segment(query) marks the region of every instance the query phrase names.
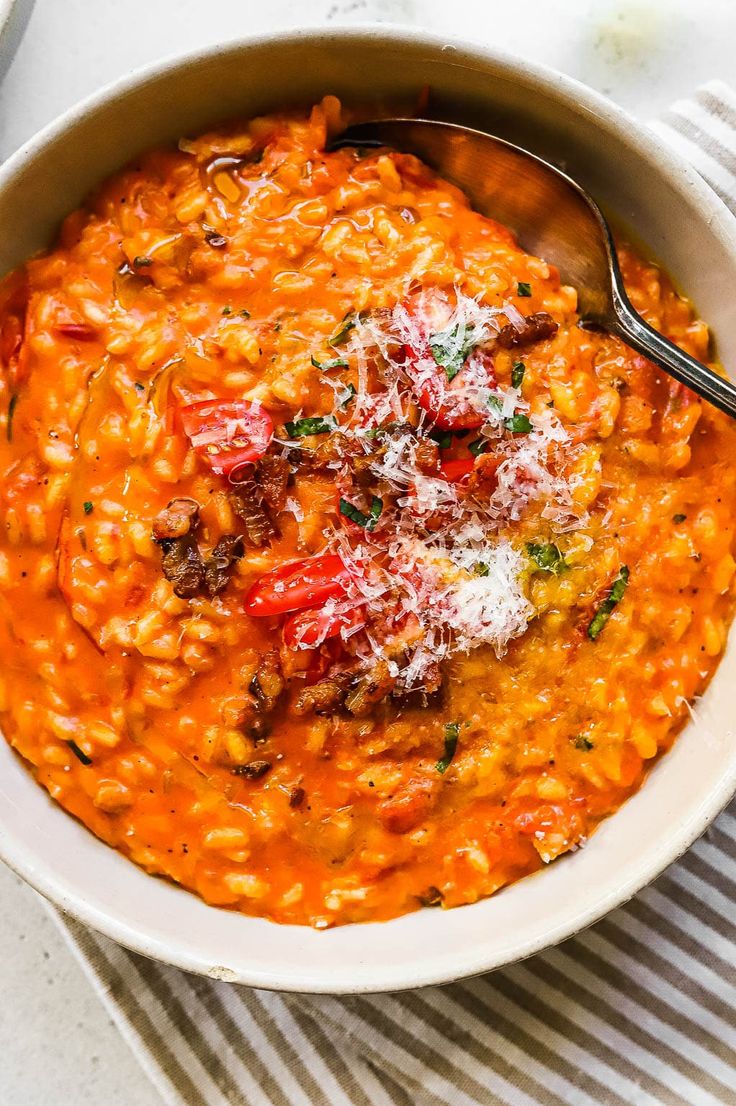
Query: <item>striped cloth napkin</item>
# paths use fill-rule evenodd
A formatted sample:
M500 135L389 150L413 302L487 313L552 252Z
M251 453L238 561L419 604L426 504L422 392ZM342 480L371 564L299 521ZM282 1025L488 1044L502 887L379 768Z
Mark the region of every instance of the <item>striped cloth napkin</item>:
M735 1106L736 1094L736 801L689 853L636 898L581 935L523 963L471 981L395 995L342 998L280 995L216 982L152 963L57 915L71 945L108 1010L167 1103L176 1106L580 1106ZM736 94L715 81L669 111L654 129L691 161L736 212Z

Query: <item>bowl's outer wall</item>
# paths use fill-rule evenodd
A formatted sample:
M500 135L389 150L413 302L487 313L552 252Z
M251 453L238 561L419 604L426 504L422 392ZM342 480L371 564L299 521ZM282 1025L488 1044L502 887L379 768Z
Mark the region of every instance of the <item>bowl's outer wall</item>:
M172 62L66 116L64 125L47 129L0 170L0 272L11 268L48 243L62 218L103 178L145 148L196 132L220 119L308 103L330 91L359 106L410 100L429 82L434 114L491 130L561 164L636 231L695 300L718 334L723 362L736 364L736 316L723 289L736 286L736 237L731 216L703 185L615 109L574 82L516 61L391 28L309 31L228 46L184 62ZM0 742L0 854L37 888L76 916L132 948L186 968L263 987L336 993L395 989L448 980L499 966L568 936L635 892L693 841L736 788L736 742L727 725L734 709L732 648L704 700L707 722L689 727L621 814L605 823L585 850L481 903L453 911L424 911L381 925L344 927L321 933L212 909L190 894L148 876L102 844L48 799L4 742Z

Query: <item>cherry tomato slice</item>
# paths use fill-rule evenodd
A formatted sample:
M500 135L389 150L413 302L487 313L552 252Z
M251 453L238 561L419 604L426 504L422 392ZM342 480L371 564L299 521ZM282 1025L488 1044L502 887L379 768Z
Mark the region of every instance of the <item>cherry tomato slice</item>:
M464 390L463 370L450 382L442 368L437 365L437 375L425 380L416 392L417 403L428 414L438 429L451 430L476 429L486 421L486 417L472 406ZM475 380L480 375L482 382L491 385L494 381L493 358L487 351L477 350L470 354L466 365L473 365ZM405 362L409 367L418 363L420 355L409 346L404 346Z
M239 466L256 461L266 453L273 434L273 422L267 411L257 402L243 401L204 400L183 407L180 412L183 427L195 451L207 460L214 474L227 475Z
M468 479L474 470L475 466L475 461L471 458L464 458L445 461L440 464L439 475L443 478L452 483L463 483Z
M454 459L445 461L440 464L437 476L438 479L443 479L450 483L457 484L465 484L469 479L475 468L475 462L473 458L464 458L460 459ZM409 489L409 495L417 495L416 485L412 484Z
M365 624L365 614L358 609L340 613L334 612L328 613L323 610L313 609L297 612L289 616L283 626L283 642L290 648L315 648L327 640L335 637L345 629L357 629Z
M245 598L245 611L253 617L263 617L302 610L315 604L345 593L351 576L339 555L328 554L282 565L263 576L251 587Z

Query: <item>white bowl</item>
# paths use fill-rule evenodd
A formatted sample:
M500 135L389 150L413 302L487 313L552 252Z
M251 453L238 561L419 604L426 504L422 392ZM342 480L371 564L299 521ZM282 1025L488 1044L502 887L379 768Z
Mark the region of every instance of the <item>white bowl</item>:
M0 169L0 272L47 244L60 221L98 181L147 146L196 132L216 120L312 102L327 91L357 102L414 94L427 82L446 117L488 128L560 163L624 220L688 293L712 325L725 363L736 363L736 313L723 289L736 286L736 222L702 180L638 124L592 91L549 70L486 49L385 27L298 31L256 38L166 61L113 84L48 127ZM336 993L394 990L453 980L516 961L573 934L634 894L691 844L736 791L736 740L729 727L733 708L734 650L731 646L699 709L708 722L690 723L635 796L594 834L587 847L480 903L448 911L425 910L388 922L317 931L272 923L207 906L195 896L149 876L95 838L49 799L5 743L0 741L0 855L41 893L82 921L136 951L195 972L265 988Z

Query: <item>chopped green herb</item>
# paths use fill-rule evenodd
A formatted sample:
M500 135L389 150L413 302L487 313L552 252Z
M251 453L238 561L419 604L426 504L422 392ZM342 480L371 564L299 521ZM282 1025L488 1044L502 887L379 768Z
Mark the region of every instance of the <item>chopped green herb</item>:
M345 409L354 398L357 393L354 385L349 382L346 386L345 390L342 394L339 404L341 409Z
M452 381L462 368L468 356L479 342L475 329L464 324L459 324L431 336L429 340L429 347L435 362L445 370L448 382Z
M683 513L677 513L673 516L672 520L675 524L679 524L685 521L687 517L687 515Z
M444 728L444 755L436 764L436 769L440 774L444 774L452 761L457 748L460 727L459 723L447 723Z
M430 432L429 437L435 442L436 442L440 449L448 449L452 447L453 435L451 431L439 430L436 429Z
M276 334L280 332L282 328L282 323L278 322L273 326L273 330Z
M343 344L352 330L362 318L361 314L351 311L346 314L337 330L328 341L330 345L335 346Z
M514 388L519 389L523 381L526 367L524 361L515 361L512 367L511 381Z
M83 508L85 515L89 515L93 510L93 503L90 501L85 501L83 504Z
M488 439L481 437L469 442L468 447L469 451L473 457L476 457L483 453L488 449L489 443Z
M367 527L370 520L369 517L348 501L341 497L339 501L339 508L340 514L363 527Z
M509 417L503 419L503 424L504 428L516 434L525 433L529 433L533 428L531 421L526 414L515 412ZM488 405L495 413L500 415L503 409L503 401L501 397L494 395L490 395L488 399Z
M587 737L579 736L574 739L574 745L577 750L584 751L589 751L594 748L594 744Z
M531 284L527 282L518 282L517 287L517 294L521 297L531 297L532 291Z
M515 434L525 434L530 432L533 428L531 421L526 414L520 413L514 413L511 417L504 420L504 427L511 432Z
M248 320L251 316L250 312L246 309L242 309L238 312L240 316Z
M294 422L289 422L285 423L285 430L289 438L296 438L298 437L330 433L335 429L335 421L329 416L317 416L300 419Z
M12 442L13 438L13 421L18 399L17 393L10 396L8 406L6 432L6 437L9 442Z
M481 577L485 577L489 576L490 572L490 564L479 562L474 565L473 570L476 575Z
M589 638L595 641L608 621L612 612L623 597L628 583L630 574L628 566L622 565L612 585L608 596L600 605L588 627L587 633Z
M369 515L367 515L361 511L347 500L340 498L339 503L339 508L340 514L369 531L373 530L383 510L383 500L379 497L373 496Z
M377 427L371 428L365 431L362 435L366 438L372 440L378 439L396 429L400 424L397 422L389 422Z
M569 568L564 556L556 545L552 543L535 543L529 542L526 547L529 555L541 570L550 572L559 576Z
M82 749L78 746L74 740L67 740L66 743L77 758L83 765L87 766L93 763L91 758L84 753Z
M228 306L224 306L221 312L223 316L228 316L232 314L232 307Z
M349 362L343 358L336 358L320 362L313 354L311 357L311 363L314 367L323 371L327 371L338 368L345 368L349 367Z
M134 266L139 267L150 267L153 263L153 259L149 257L145 256L136 256L133 262Z
M135 389L140 392L146 391L145 390L145 386L143 383L136 381L134 384Z

